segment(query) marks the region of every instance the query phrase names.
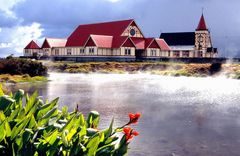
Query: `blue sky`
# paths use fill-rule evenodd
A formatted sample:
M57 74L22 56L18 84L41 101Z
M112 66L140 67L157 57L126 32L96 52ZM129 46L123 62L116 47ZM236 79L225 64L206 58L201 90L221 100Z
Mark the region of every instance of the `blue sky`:
M106 21L127 19L131 18L135 19L145 35L149 37L159 37L161 32L170 32L193 31L195 30L199 21L203 6L206 21L209 29L210 29L214 46L219 47L220 55L224 56L227 55L232 57L236 56L240 56L240 0L38 0L0 0L0 56L6 56L9 54L22 55L22 50L31 39L36 40L41 44L44 37L68 37L73 30L80 24Z

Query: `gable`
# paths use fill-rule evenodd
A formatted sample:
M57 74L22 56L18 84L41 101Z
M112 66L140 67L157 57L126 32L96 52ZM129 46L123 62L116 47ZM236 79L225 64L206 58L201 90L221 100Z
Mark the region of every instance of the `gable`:
M51 48L47 40L45 39L43 43L42 48Z
M139 37L143 38L144 36L141 31L140 29L135 22L134 20L125 30L122 35L123 36L135 37ZM135 35L133 35L131 34L131 30L134 30L135 31Z
M90 37L85 46L88 47L97 46L94 42L92 38Z
M40 47L36 44L37 43L32 40L24 49L40 49Z
M135 47L135 46L132 41L128 38L123 44L121 47Z
M150 46L146 48L159 48L159 46L156 41L157 40L153 40L154 41L150 43L152 44L148 45Z

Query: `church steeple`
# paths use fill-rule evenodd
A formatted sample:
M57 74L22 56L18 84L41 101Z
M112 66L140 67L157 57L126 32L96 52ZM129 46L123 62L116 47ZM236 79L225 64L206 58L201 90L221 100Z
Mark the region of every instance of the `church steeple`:
M205 21L203 13L202 15L197 28L196 30L198 31L199 30L207 30L206 22Z

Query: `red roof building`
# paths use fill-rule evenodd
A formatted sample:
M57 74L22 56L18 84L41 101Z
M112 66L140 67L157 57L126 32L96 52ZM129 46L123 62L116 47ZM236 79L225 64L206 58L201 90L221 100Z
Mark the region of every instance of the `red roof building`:
M170 57L177 57L190 58L188 57L195 58L212 58L217 57L218 52L216 47L214 48L212 43L210 31L208 29L205 20L204 15L202 14L198 24L197 27L194 32L179 32L161 33L160 38L164 39L163 44L166 40L166 42L170 47L171 51ZM168 49L167 46L166 49Z
M41 54L43 55L55 57L103 57L107 56L108 58L112 56L115 58L118 57L130 59L145 57L154 57L158 58L168 56L164 54L167 53L171 50L167 43L163 39L151 38L145 38L141 30L133 19L128 20L118 21L100 23L79 25L70 35L67 39L50 38L46 38L43 43L41 47ZM34 45L28 45L29 48Z
M24 55L27 56L37 56L39 53L41 49L37 44L37 43L32 40L24 49Z
M65 47L66 45L67 39L53 38L45 38L45 39L41 48L45 48L60 47Z
M40 48L37 44L37 43L32 40L24 49L40 49Z

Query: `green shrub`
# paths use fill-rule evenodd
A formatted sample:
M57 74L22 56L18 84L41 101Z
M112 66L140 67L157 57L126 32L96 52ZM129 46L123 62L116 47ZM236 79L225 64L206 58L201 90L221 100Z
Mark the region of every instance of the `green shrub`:
M41 156L52 156L56 155L61 156L71 156L75 155L88 156L118 156L125 155L127 152L130 139L139 134L128 126L137 122L141 114L129 114L130 120L127 124L119 128L113 129L113 119L108 129L103 130L99 130L98 126L100 119L99 113L95 111L89 113L87 120L85 120L83 114L78 111L78 106L73 112L69 113L67 107L63 107L61 111L57 109L58 98L48 103L44 103L38 96L36 92L33 95L29 96L22 90L17 91L14 95L4 95L3 91L0 88L0 155L6 155L8 156L13 155L24 156L28 155Z
M0 74L4 74L19 75L27 74L31 76L42 76L47 75L47 67L43 66L43 65L41 62L33 61L25 59L15 58L8 58L10 59L6 59L0 60Z

